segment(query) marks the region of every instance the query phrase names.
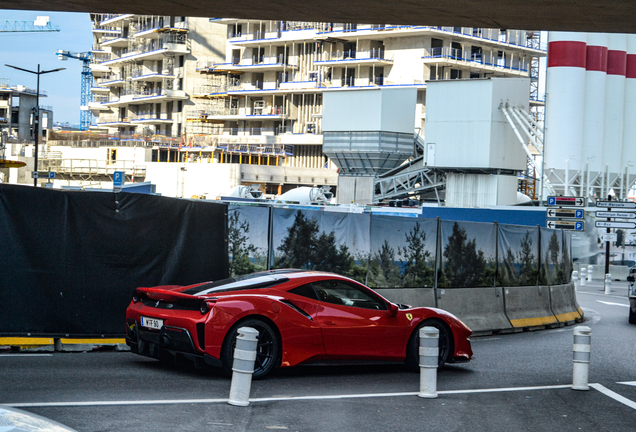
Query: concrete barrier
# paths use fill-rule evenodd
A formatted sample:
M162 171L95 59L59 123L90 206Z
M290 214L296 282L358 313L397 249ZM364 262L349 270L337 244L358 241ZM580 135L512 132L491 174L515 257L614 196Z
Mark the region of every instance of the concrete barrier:
M559 323L569 325L574 324L574 322L579 321L583 318L583 313L576 300L576 295L574 285L574 283L563 285L556 285L547 287L550 291L551 310Z
M55 340L55 351L66 352L86 352L95 350L103 347L107 347L116 351L128 351L131 349L126 344L125 339L115 338L105 339L71 338L60 338Z
M54 352L54 338L28 337L2 337L0 340L0 347L6 347L22 352Z
M504 287L505 309L505 313L513 328L542 328L546 326L551 327L558 325L558 321L551 308L550 291L547 287L541 286L528 286L524 287Z
M499 287L495 288L437 288L437 307L445 310L455 315L471 328L472 331L478 333L486 333L499 330L511 329L512 326L505 313L503 288Z
M609 265L609 272L612 276L612 280L618 280L625 281L628 275L629 270L629 266L621 266ZM592 276L592 280L597 281L603 281L605 273L605 266L597 264L598 265L592 265L593 271ZM588 264L582 264L576 263L574 269L580 272L580 267L588 267Z
M387 299L394 303L407 304L416 307L435 307L435 296L433 288L399 288L395 289L376 289L374 290Z

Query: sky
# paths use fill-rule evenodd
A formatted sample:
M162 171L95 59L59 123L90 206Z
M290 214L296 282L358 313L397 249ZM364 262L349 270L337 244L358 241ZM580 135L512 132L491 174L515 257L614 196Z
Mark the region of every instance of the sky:
M91 49L93 41L91 24L88 13L68 13L33 11L0 10L0 25L4 27L5 21L34 21L38 15L49 16L52 24L61 28L60 32L14 33L0 32L0 78L9 78L11 86L23 85L32 88L37 88L37 75L15 70L4 65L8 64L35 71L40 63L40 70L48 70L65 67L65 70L40 76L40 89L48 92L48 97L39 99L41 106L52 106L54 111L53 116L54 122L67 123L78 126L80 122L80 99L82 62L74 59L59 61L54 52L60 49L76 52L86 52Z

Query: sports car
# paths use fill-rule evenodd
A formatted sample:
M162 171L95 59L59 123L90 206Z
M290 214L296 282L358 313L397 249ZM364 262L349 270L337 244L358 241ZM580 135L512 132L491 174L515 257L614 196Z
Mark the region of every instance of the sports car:
M471 330L451 313L438 309L394 304L371 289L351 279L332 273L286 269L260 272L238 277L186 286L161 286L136 289L126 313L127 323L126 342L134 353L167 361L190 360L197 366L210 365L220 367L227 374L231 373L234 348L239 327L253 327L259 332L254 378L262 378L276 368L333 360L404 361L409 369L419 370L419 327L433 326L439 329L439 365L468 362L472 356L470 341Z

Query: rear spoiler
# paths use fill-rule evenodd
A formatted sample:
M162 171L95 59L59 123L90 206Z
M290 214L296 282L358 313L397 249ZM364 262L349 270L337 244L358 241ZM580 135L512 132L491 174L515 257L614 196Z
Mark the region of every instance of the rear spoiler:
M209 301L216 302L217 298L209 298L209 297L186 294L176 291L168 290L161 288L157 287L149 288L145 288L141 287L136 289L137 292L146 294L150 298L154 300L173 301L183 299L196 300L196 299Z

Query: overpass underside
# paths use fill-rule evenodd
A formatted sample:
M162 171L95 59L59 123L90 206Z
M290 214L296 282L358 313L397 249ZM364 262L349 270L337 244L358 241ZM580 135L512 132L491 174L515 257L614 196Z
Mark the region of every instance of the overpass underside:
M620 33L636 33L636 2L621 0L561 0L539 1L512 0L411 0L392 2L381 0L298 0L291 5L288 1L236 0L230 2L223 0L135 0L113 0L106 2L99 0L23 0L19 2L0 0L0 9L10 9L110 13L127 13L157 15L243 18L269 20L371 23L454 26L464 26L492 28L551 30Z

